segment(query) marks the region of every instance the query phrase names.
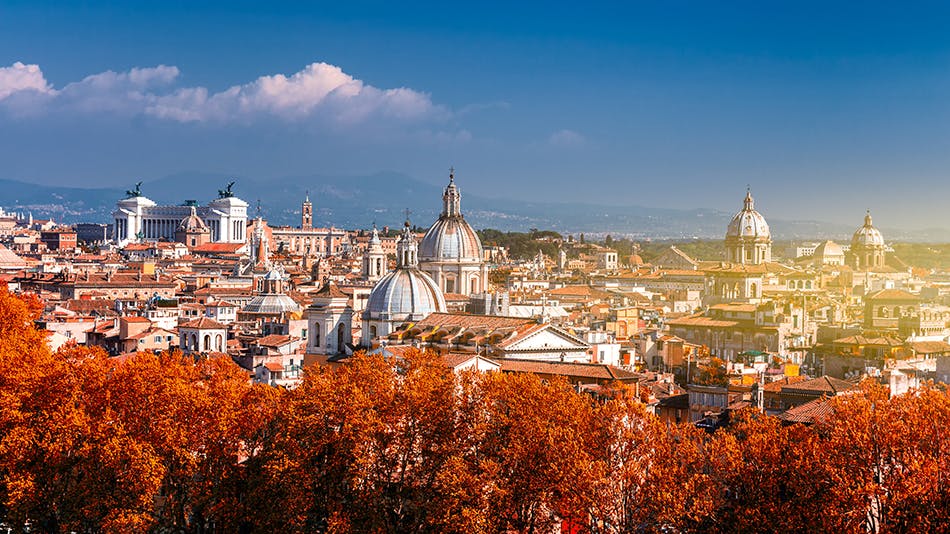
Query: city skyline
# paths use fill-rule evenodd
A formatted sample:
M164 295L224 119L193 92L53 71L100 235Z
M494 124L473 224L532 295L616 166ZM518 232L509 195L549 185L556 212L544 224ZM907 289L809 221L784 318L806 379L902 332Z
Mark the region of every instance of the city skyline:
M947 193L947 89L950 42L942 30L948 11L941 5L834 7L809 2L782 9L751 4L567 8L434 6L255 6L147 4L134 12L94 2L79 8L12 2L0 10L0 178L72 187L118 187L182 172L230 174L260 180L298 174L359 175L393 170L439 186L449 165L459 167L464 191L480 197L711 209L732 212L748 183L773 218L852 224L868 207L890 226L905 228L950 227L940 208Z

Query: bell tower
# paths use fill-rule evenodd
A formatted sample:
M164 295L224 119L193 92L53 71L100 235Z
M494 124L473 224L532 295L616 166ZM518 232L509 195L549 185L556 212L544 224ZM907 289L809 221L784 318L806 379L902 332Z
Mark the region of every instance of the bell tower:
M388 268L386 254L382 246L381 241L375 224L374 222L371 238L363 257L363 278L371 282L374 282L380 279L387 272Z
M306 230L310 230L313 228L312 221L312 206L308 193L302 205L302 216L301 229Z

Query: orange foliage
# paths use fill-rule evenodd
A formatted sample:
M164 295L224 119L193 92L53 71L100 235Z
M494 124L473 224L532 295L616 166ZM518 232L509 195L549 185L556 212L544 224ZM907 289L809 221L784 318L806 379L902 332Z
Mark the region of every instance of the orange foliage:
M313 369L293 391L249 384L247 374L227 359L194 360L177 354L139 354L120 361L75 344L51 354L42 333L33 328L37 305L0 290L0 523L43 532L550 532L561 528L584 532L935 532L950 524L950 438L950 395L935 387L890 400L883 387L866 383L859 392L833 399L831 416L816 426L787 425L752 411L733 414L731 425L710 435L689 425L670 425L648 414L640 400L621 389L603 401L577 392L563 380L544 381L530 375L454 374L433 354L411 351L397 361L359 354L342 367Z

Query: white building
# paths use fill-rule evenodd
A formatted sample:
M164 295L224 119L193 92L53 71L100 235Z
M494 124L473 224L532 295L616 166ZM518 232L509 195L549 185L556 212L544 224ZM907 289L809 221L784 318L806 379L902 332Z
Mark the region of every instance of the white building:
M178 325L179 339L179 345L185 353L197 352L201 353L216 352L223 352L227 350L227 326L206 317L193 320Z
M118 201L112 215L114 220L113 236L116 243L121 246L138 241L157 241L161 240L174 241L176 232L184 219L195 213L210 229L211 242L242 243L246 241L245 230L247 223L247 203L232 195L230 184L227 189L219 191L219 198L209 202L207 206L184 205L178 206L160 206L150 199L141 195L138 185L134 190L127 191L128 197Z
M312 305L307 309L306 314L308 323L307 332L308 336L307 354L322 354L331 355L347 353L347 344L352 344L352 321L354 310L348 305L349 297L333 283L328 283L318 292L314 296Z

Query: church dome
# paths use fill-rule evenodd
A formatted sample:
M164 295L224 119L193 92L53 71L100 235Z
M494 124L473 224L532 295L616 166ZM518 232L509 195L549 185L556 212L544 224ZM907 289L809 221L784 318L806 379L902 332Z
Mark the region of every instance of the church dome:
M844 257L844 251L842 247L833 241L828 240L822 243L817 247L816 247L814 255L817 257Z
M433 279L418 268L418 247L407 220L397 247L397 268L384 276L375 285L369 297L364 317L370 319L395 320L420 319L432 313L446 311L446 305L442 291Z
M413 318L420 319L432 313L446 311L446 304L441 291L433 280L417 268L402 267L391 272L378 281L371 293L367 304L366 313L370 318L379 318L404 319Z
M290 297L284 294L262 294L254 297L241 311L249 313L276 315L283 313L292 313L301 311L301 307Z
M736 213L728 226L726 236L727 240L740 240L771 241L770 229L765 219L759 212L754 209L754 201L749 190L747 191L743 209Z
M482 247L479 237L471 226L463 218L439 218L425 234L419 246L420 261L465 261L478 262L482 261Z
M301 308L299 304L283 292L283 282L285 278L283 271L279 268L272 268L261 279L262 291L251 299L242 310L242 312L274 315L300 312Z
M884 237L879 230L873 226L869 210L865 217L864 225L856 230L852 238L852 248L857 247L885 247Z
M483 251L479 237L471 226L465 221L460 209L460 194L457 187L454 183L454 174L450 174L450 181L444 192L443 199L443 210L439 218L428 230L419 245L419 257L421 262L470 262L477 263L482 261Z
M210 230L203 220L197 215L195 207L191 206L191 213L180 222L178 229L179 231L191 233L200 232L209 232Z

